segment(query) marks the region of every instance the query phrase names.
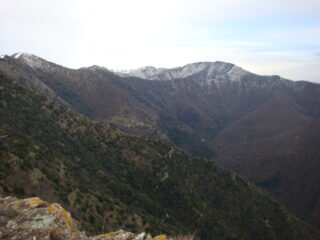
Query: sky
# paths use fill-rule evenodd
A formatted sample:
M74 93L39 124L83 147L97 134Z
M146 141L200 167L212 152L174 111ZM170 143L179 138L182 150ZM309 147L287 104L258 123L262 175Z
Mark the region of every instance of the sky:
M264 75L277 75L294 80L306 80L320 82L320 0L156 0L8 0L0 0L0 55L10 55L17 52L27 52L64 66L74 68L96 65L104 66L112 70L131 69L144 66L167 67L175 67L198 61L223 61L233 63L251 72Z

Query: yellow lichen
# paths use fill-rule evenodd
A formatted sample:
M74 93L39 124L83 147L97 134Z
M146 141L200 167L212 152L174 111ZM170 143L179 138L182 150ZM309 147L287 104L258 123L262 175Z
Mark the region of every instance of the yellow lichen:
M31 207L37 207L40 203L41 205L42 201L41 199L37 197L32 197L34 198L30 198L23 200L16 201L11 203L14 207L19 207L23 205L24 204Z
M42 203L42 200L41 199L37 197L32 197L34 198L25 199L24 203L25 201L25 205L26 204L32 207L38 206L38 205Z
M111 237L117 234L119 232L110 232L103 235L110 237Z
M59 204L55 203L51 204L47 207L47 209L48 211L52 213L53 212L59 208Z
M71 227L72 223L72 218L71 218L69 213L63 208L62 209L62 216Z
M21 201L15 201L10 204L13 205L15 207L19 207L21 205Z
M159 235L153 238L153 240L167 240L167 236L163 234L162 234L160 235Z
M71 228L72 223L72 219L69 213L63 208L58 204L54 203L52 204L50 204L47 208L48 211L52 213L55 213L53 214L57 216L55 217L60 217L64 219Z

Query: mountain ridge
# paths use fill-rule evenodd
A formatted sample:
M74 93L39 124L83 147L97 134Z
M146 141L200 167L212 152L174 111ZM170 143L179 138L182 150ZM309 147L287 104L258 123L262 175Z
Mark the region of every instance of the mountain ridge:
M72 68L57 64L40 57L34 54L26 52L17 52L10 55L1 55L0 59L4 59L8 57L19 59L19 58L24 59L28 59L36 61L41 61L55 65L57 65L67 69L78 70L85 69L94 70L92 71L99 70L103 70L111 72L123 77L139 77L143 79L150 80L167 80L169 79L159 79L152 75L158 75L166 71L176 71L186 68L190 66L205 65L219 65L233 67L238 68L236 69L244 72L242 73L253 74L258 76L271 77L278 77L284 80L287 80L295 82L307 82L311 83L320 84L320 83L316 82L308 81L307 79L303 80L292 80L284 78L278 75L264 75L253 73L242 68L232 63L218 60L216 61L200 61L186 64L181 66L173 67L165 67L145 66L137 68L132 69L120 70L112 70L104 66L100 65L92 65L87 67L85 66L77 68ZM154 74L148 75L148 74L140 76L138 72L144 70L150 70L154 71ZM179 78L184 78L188 76L178 77ZM175 78L171 78L170 80L176 79ZM32 64L30 62L30 67Z
M140 68L124 72L116 73L122 76L129 76L140 77L144 79L151 80L164 80L166 81L176 79L189 77L196 74L205 74L205 78L211 78L217 75L230 74L230 79L235 81L240 80L240 76L250 73L233 64L225 62L219 61L215 62L197 62L188 64L181 67L169 68L157 68L150 66ZM236 76L239 75L239 77Z

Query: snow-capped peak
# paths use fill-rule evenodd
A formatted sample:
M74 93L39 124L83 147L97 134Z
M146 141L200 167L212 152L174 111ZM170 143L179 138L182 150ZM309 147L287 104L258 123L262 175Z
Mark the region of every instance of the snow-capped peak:
M201 72L204 73L206 78L211 78L216 76L219 75L227 73L234 65L229 63L217 61L218 62L203 62L193 63L186 65L183 68L182 66L181 77L187 77Z
M22 54L23 53L16 53L11 56L15 58L16 58L16 59L20 57Z
M132 76L147 79L152 79L152 77L157 75L168 69L162 68L156 68L152 66L146 66L137 69L129 70L122 70L117 72L118 75L125 76Z
M38 68L43 69L49 66L49 63L45 60L40 58L35 55L28 53L22 52L18 52L20 53L16 53L10 56L13 57L13 58L21 60L28 65L33 68Z
M17 52L19 53L15 53L12 55L10 56L17 59L22 57L26 58L27 57L37 57L34 55L29 53L23 52Z
M245 75L249 73L241 68L229 63L217 61L218 62L200 62L188 64L184 66L169 69L163 68L157 68L149 66L140 68L133 70L117 72L120 76L133 76L142 78L150 80L167 80L180 79L195 76L200 79L208 81L214 81L217 79L228 79L232 81L236 81L240 80Z
M93 65L89 67L85 67L81 69L85 69L93 71L98 71L96 70L105 71L110 71L105 67L97 65Z

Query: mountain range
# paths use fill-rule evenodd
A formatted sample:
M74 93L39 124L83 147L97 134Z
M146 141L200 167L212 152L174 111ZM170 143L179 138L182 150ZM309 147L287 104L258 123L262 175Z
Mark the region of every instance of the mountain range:
M208 158L225 168L235 172L268 191L292 212L316 227L320 227L320 90L320 84L303 81L294 82L277 76L262 76L251 73L233 64L222 62L202 62L189 64L182 67L170 69L147 67L129 71L113 72L103 67L98 66L76 69L69 69L47 61L31 54L16 54L0 58L0 72L11 79L71 110L85 115L93 120L108 124L132 135L168 140L181 149L194 156Z

